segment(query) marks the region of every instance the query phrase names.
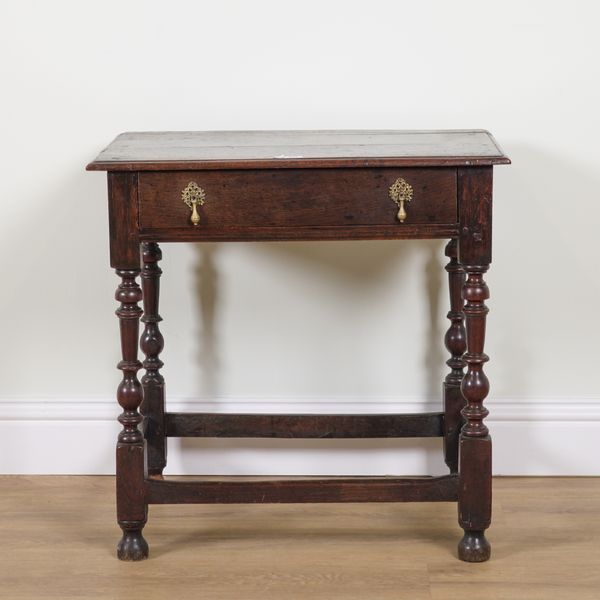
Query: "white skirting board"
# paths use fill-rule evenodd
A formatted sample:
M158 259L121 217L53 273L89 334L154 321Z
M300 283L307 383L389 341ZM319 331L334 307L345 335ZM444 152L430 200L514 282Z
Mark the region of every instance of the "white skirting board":
M248 475L433 475L445 472L441 451L441 439L375 440L344 440L178 439L170 438L168 444L169 449L167 474ZM120 426L115 420L120 410L113 400L56 400L0 399L0 474L114 474L114 446ZM523 400L497 400L486 403L491 413L486 421L493 436L493 471L497 475L600 476L600 398L581 399ZM207 401L179 400L168 401L168 410L174 412L335 413L396 413L440 410L439 403L385 400L362 402L356 399L255 401L251 399Z

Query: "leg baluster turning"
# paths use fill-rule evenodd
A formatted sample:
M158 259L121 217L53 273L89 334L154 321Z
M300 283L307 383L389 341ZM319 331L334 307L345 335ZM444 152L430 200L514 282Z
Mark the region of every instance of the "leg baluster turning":
M463 289L464 311L466 321L467 351L464 357L467 368L461 387L466 404L462 412L465 422L460 435L460 449L459 522L465 533L458 547L459 558L469 562L481 562L490 558L490 546L484 533L491 523L491 440L488 429L483 421L489 412L482 404L489 391L488 379L483 371L483 367L488 358L484 353L485 332L487 309L485 301L490 295L483 276L488 266L464 266L468 276Z
M464 374L465 363L463 357L466 350L466 337L464 325L462 290L465 278L465 272L457 259L457 240L453 239L446 245L445 255L451 259L445 268L448 273L450 297L450 309L447 316L451 323L445 337L445 345L451 356L447 363L451 370L445 378L443 391L445 416L444 447L445 461L452 473L458 472L458 451L459 435L463 420L461 412L465 402L460 388Z
M141 271L137 269L122 270L117 268L116 273L122 280L115 294L116 300L121 303L116 312L120 323L122 358L117 367L124 373L117 391L117 399L123 411L118 418L123 427L118 437L117 452L117 514L119 524L123 531L123 536L116 551L120 560L140 560L148 556L148 546L141 533L147 519L147 508L144 499L145 462L144 458L145 444L142 433L138 427L142 419L138 409L142 400L142 387L137 377L137 372L142 366L137 357L139 329L139 319L142 312L138 305L143 293L135 280Z
M143 388L143 401L141 407L141 411L145 418L145 424L144 433L147 445L148 472L150 476L161 477L166 464L166 442L164 418L165 406L165 395L164 380L160 372L163 364L159 357L164 345L164 340L159 328L159 323L162 319L158 313L159 301L159 289L160 277L162 272L158 264L162 257L161 251L157 243L148 242L142 244L143 269L141 274L143 297L144 314L141 320L145 325L140 342L140 347L145 356L143 367L146 371L141 381Z

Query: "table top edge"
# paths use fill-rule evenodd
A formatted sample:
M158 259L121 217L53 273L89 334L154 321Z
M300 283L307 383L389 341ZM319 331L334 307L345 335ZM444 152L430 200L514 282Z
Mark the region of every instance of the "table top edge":
M145 171L168 170L274 169L285 168L395 167L490 166L511 162L489 131L482 129L459 129L455 130L320 130L290 131L282 130L178 132L125 132L119 135L86 166L87 171ZM125 141L164 136L194 136L198 135L215 136L284 136L293 134L313 136L357 136L448 135L483 134L492 146L482 153L414 154L397 154L361 155L360 150L365 144L351 144L357 152L352 155L339 156L325 152L321 155L303 156L287 155L246 157L224 156L213 158L207 156L168 158L134 156L111 158L109 149ZM320 144L325 148L332 144ZM208 144L201 149L214 146Z

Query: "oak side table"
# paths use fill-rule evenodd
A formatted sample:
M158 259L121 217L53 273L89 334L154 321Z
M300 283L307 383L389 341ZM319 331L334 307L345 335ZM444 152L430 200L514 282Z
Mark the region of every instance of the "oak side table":
M492 166L511 163L488 132L480 130L458 131L295 131L126 133L118 136L86 169L108 172L110 261L121 281L116 292L122 354L118 367L123 373L116 397L122 409L116 454L117 512L123 535L117 548L120 560L139 560L148 557L148 546L142 535L149 504L204 503L458 501L459 522L465 533L458 547L459 558L473 563L488 560L491 548L484 534L491 520L491 441L484 419L488 413L483 404L490 386L482 367L488 359L484 351L488 290L483 278L491 261L492 229ZM157 243L218 241L414 239L446 237L450 296L449 328L445 337L450 371L443 382L443 411L423 414L335 415L194 414L166 412L164 379L160 373L163 338L159 328L159 288L161 252ZM442 437L448 474L437 477L341 477L251 481L232 478L199 481L163 479L167 437L356 438ZM145 357L143 363L138 360L138 341ZM140 383L136 374L140 367L146 369ZM139 318L145 326L139 339Z

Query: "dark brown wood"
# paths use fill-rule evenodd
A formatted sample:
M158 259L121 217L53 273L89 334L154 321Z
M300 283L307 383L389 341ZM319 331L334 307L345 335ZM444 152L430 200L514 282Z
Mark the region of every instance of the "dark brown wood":
M206 192L206 202L198 208L200 225L194 228L201 240L207 235L237 228L287 228L297 231L307 227L332 228L336 227L389 225L398 229L406 225L425 224L454 224L458 223L456 199L456 168L425 169L322 169L248 170L141 173L139 177L139 214L141 230L177 228L190 228L190 210L182 200L182 190L193 180ZM407 217L402 225L397 219L398 207L389 195L389 188L400 176L413 187L413 200L406 205Z
M320 241L365 240L420 239L432 239L439 238L444 239L457 236L459 231L459 225L421 224L417 225L404 224L398 225L329 227L277 228L261 227L257 228L239 227L232 226L226 229L220 230L205 231L200 228L193 228L146 229L140 231L140 240L154 240L162 242L235 241Z
M506 164L510 163L489 132L481 130L436 131L377 131L259 131L159 132L125 133L117 137L86 169L91 170L141 171L162 170L308 168L428 166L427 167Z
M439 437L443 435L443 424L444 414L439 413L405 414L312 415L270 414L184 413L166 413L166 435L174 437L276 438L308 439L359 438L388 438Z
M490 265L492 258L491 252L492 248L492 167L481 167L483 168L458 169L458 191L460 232L458 261L464 265Z
M491 440L488 429L483 421L488 412L482 403L489 393L489 383L482 366L489 360L484 350L487 309L485 302L489 297L489 290L483 278L491 260L492 229L492 168L478 168L459 172L459 186L461 234L459 241L459 259L467 275L463 288L467 349L464 358L467 370L461 384L461 391L467 403L462 411L465 422L460 434L459 495L459 522L465 533L458 547L459 558L469 562L482 562L490 558L490 546L484 533L491 523Z
M142 398L142 387L137 377L137 372L142 366L137 357L139 321L142 312L137 303L142 299L142 292L136 281L140 269L117 269L117 275L121 277L121 282L114 296L120 305L116 312L119 319L121 340L122 358L118 365L123 374L123 378L117 390L117 399L123 411L118 418L124 429L119 433L116 455L117 503L117 514L118 522L123 531L123 536L118 546L118 557L122 560L139 560L148 556L148 546L142 535L142 531L147 519L147 506L144 500L143 482L146 475L144 458L145 444L142 433L138 427L142 419L138 411Z
M464 535L458 546L458 555L460 559L469 562L483 562L489 560L491 553L491 548L484 531L491 525L492 500L491 457L491 438L488 436L480 438L472 438L465 436L461 436L460 443L460 475L458 495L459 523L464 530Z
M110 265L116 269L134 269L139 268L140 261L139 252L138 221L138 198L137 185L138 177L137 173L116 173L108 173L109 226L110 238Z
M347 502L409 502L432 501L457 501L457 475L446 475L439 477L407 478L389 477L368 477L247 481L236 481L234 477L223 480L194 481L146 480L146 500L150 504L197 503L260 503Z
M483 371L487 289L483 277L492 259L492 165L510 163L487 131L413 132L384 131L131 133L120 135L87 169L108 171L111 264L123 280L117 292L121 330L123 380L117 395L123 409L117 453L117 513L124 534L117 551L120 558L138 561L149 554L142 533L149 503L258 502L336 502L458 500L459 522L465 533L459 545L459 558L472 562L487 560L491 550L484 533L491 519L491 440L483 420L488 412L482 405L490 387ZM450 294L450 326L445 338L450 372L444 381L444 412L419 415L254 415L165 413L160 354L164 343L159 328L159 242L306 240L420 239L446 237ZM336 478L287 481L165 481L159 478L166 463L166 435L214 437L351 438L443 436L445 457L451 475L435 478ZM396 220L397 207L389 197L389 186L400 176L414 189L403 224ZM180 195L191 180L204 188L206 195L197 227L191 223L189 210ZM145 328L140 343L145 354L143 387L138 380L137 344L142 293L135 279L140 273L140 242L144 242L142 278ZM144 436L139 429L143 396Z
M163 366L160 356L164 346L163 337L158 325L162 319L159 313L160 276L162 272L158 264L162 257L161 250L156 242L144 242L142 246L143 269L141 274L144 312L141 320L145 325L140 342L140 346L145 355L143 366L146 372L141 381L143 388L143 401L140 412L145 416L144 423L144 436L147 442L147 449L148 471L150 475L161 475L166 463L166 442L164 416L165 410L165 388L164 379L160 371Z
M467 280L463 289L463 295L465 300L464 311L466 319L467 351L464 357L468 369L460 387L467 404L461 412L466 422L460 433L460 446L459 523L466 533L459 545L459 558L469 562L481 562L490 558L490 546L484 533L491 523L491 440L488 429L483 421L489 412L482 404L489 391L489 382L482 368L489 358L483 353L487 308L484 301L490 296L483 278L484 268L465 265Z
M445 462L453 473L458 472L458 446L460 430L462 426L463 418L461 412L465 402L460 388L464 373L465 362L462 357L466 350L466 337L464 325L462 290L465 278L464 270L457 259L458 249L456 239L452 239L446 246L445 255L450 258L449 263L445 267L448 274L450 298L450 310L447 315L450 325L445 337L445 345L451 356L447 363L450 370L444 381L443 392L445 417L444 422L444 446Z

